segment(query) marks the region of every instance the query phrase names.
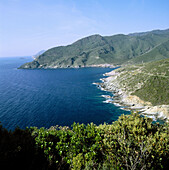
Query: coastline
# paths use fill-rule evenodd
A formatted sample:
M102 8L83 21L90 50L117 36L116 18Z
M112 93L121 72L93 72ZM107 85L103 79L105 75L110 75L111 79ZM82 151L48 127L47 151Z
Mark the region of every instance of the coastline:
M93 67L96 68L94 67L99 68L114 68L119 67L119 65L107 64L101 64L85 65L74 65L76 66L70 65L63 66L61 65L53 65L55 66L51 65L47 66L40 65L37 61L37 59L32 56L33 60L34 59L33 61L37 63L35 65L34 67L30 67L29 64L31 63L26 63L20 66L18 69L56 69L60 68L58 69L63 68L88 68L92 67L91 68Z
M148 102L141 100L138 96L134 95L131 95L131 92L127 91L125 88L121 88L121 87L120 83L118 79L119 79L121 73L115 70L112 71L104 74L103 75L108 77L101 79L102 83L93 83L95 84L102 90L112 92L113 96L112 97L108 95L103 95L102 97L106 98L105 104L106 103L111 103L115 105L120 107L121 109L129 111L137 111L142 115L152 118L154 120L168 120L169 118L169 105L157 105L155 106Z

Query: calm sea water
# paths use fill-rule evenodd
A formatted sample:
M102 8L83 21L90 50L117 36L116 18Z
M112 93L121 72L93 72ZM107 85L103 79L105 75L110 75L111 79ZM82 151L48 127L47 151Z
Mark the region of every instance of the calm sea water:
M72 69L40 70L18 70L17 67L24 63L32 60L31 57L21 58L17 57L15 58L0 58L0 121L5 128L13 130L17 125L21 128L29 127L31 126L44 127L48 128L55 125L70 126L75 122L84 123L86 124L92 122L98 125L105 122L110 123L118 119L119 115L130 113L120 109L112 104L104 103L105 99L100 95L105 95L110 93L102 91L92 84L94 82L99 82L99 79L103 77L103 73L113 70L109 68L88 68Z

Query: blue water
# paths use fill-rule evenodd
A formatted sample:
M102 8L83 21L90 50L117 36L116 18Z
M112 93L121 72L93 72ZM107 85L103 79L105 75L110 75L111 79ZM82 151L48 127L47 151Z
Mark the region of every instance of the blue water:
M21 70L16 68L22 64L32 60L31 57L21 58L17 57L15 58L0 58L0 121L5 128L13 130L17 125L21 128L29 127L31 126L44 127L48 128L55 125L70 126L75 122L84 123L86 124L92 122L98 125L105 122L110 123L118 119L119 115L130 113L120 109L112 104L102 103L106 99L100 96L110 93L102 91L92 84L94 82L99 82L99 79L103 77L103 73L113 70L109 68L84 68L76 69L36 70Z

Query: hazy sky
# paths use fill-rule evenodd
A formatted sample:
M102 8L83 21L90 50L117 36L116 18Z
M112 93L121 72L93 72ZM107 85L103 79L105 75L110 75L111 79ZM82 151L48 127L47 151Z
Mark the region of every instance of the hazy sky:
M42 50L61 45L67 45L81 38L92 34L111 35L119 33L129 34L127 33L146 31L157 29L165 29L169 28L169 0L0 0L0 57L5 56L25 56L32 55Z

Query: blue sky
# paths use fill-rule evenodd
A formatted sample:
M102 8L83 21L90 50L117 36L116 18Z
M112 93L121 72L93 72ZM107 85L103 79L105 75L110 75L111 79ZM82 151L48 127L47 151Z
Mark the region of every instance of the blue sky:
M111 35L120 33L127 34L129 33L147 31L157 29L165 29L169 28L169 0L0 0L0 57L13 56L27 56L32 55L44 49L48 49L52 47L63 45L67 45L79 39L92 34Z

